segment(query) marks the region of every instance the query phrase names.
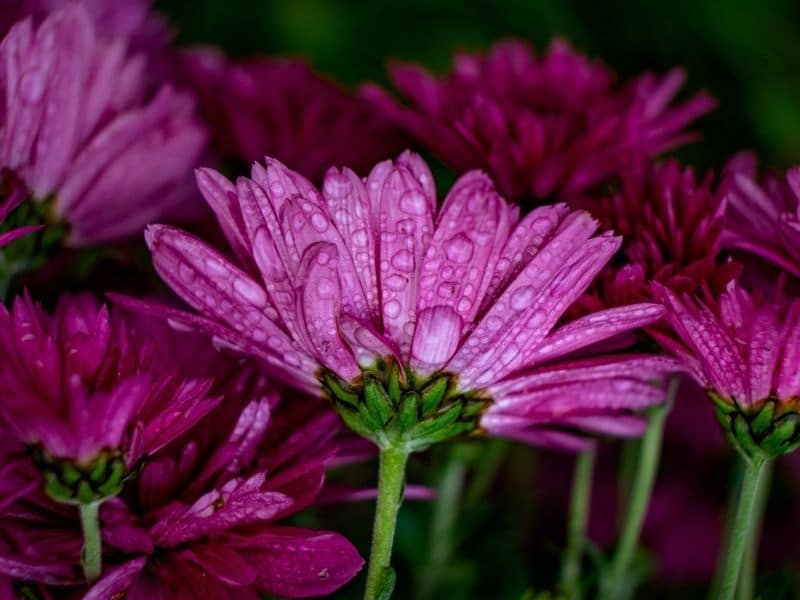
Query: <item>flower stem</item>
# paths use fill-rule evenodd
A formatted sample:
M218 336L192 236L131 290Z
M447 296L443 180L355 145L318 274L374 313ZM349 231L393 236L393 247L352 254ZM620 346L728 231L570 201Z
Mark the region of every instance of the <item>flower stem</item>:
M757 525L754 521L759 515L756 509L757 498L765 470L766 459L755 459L745 459L744 474L735 511L730 512L731 517L729 545L725 558L720 564L720 570L716 579L719 583L718 592L715 596L719 600L734 600L737 584L741 575L740 571L747 546L753 544Z
M398 512L402 501L405 470L408 454L406 449L391 448L381 449L379 457L379 470L378 493L364 600L389 600L394 584L394 573L390 566L390 562Z
M581 562L583 553L585 537L585 530L588 519L591 495L592 481L595 458L595 451L593 447L582 452L577 456L573 478L570 502L566 547L560 575L560 586L566 597L572 600L579 600L581 596L580 579Z
M675 375L670 381L665 402L652 410L650 414L650 422L641 442L630 498L620 536L608 573L601 584L600 599L615 600L626 597L630 592L629 586L628 569L637 547L639 538L654 484L660 456L664 425L677 392L681 377Z
M432 598L441 587L441 580L445 575L451 557L453 546L454 526L457 521L470 456L466 455L465 448L455 445L450 448L450 456L438 487L438 497L434 507L429 546L430 550L428 563L422 575L419 592L419 599Z
M80 517L84 541L84 545L82 550L81 561L86 580L90 582L97 580L100 576L102 571L102 544L99 517L100 500L93 502L79 504Z
M746 546L745 553L738 586L737 599L742 600L749 600L754 597L758 558L758 550L761 524L768 500L773 465L773 461L767 461L764 466L763 473L760 479L756 493L754 512Z

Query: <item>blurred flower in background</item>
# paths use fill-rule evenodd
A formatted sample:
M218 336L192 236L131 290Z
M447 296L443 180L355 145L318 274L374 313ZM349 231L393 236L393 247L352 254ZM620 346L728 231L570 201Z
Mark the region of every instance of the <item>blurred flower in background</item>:
M205 114L213 129L215 143L222 156L235 159L247 165L268 156L276 158L314 182L320 182L326 170L332 165L348 167L359 172L365 171L377 162L397 153L405 146L405 137L398 128L371 107L367 101L348 93L336 83L317 74L304 60L261 57L239 60L229 59L216 49L198 48L183 52L181 56L182 72L198 96Z
M541 57L522 40L497 43L485 54L458 54L451 72L439 79L417 65L393 65L390 70L392 82L410 102L402 104L372 86L367 92L379 106L421 144L459 173L476 168L488 170L508 199L542 201L555 198L565 199L619 178L629 161L655 156L696 138L685 127L716 105L708 94L699 94L684 102L673 102L685 76L677 69L662 77L648 73L620 85L605 64L590 61L561 40L555 40Z

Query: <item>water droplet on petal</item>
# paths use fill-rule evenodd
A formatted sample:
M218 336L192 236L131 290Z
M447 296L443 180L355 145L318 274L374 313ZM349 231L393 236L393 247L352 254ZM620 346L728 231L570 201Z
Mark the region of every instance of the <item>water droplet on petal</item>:
M460 232L444 243L445 251L448 259L455 263L467 263L472 258L474 245L470 238L462 232Z
M384 304L384 312L388 317L393 318L397 317L401 311L401 307L400 303L396 300L390 300Z
M535 296L535 291L533 287L529 286L524 286L513 292L511 299L511 306L513 309L518 311L527 308L533 300Z
M387 288L396 291L402 291L406 286L408 282L408 278L395 274L387 278L384 283Z
M365 228L361 228L352 233L351 240L354 246L361 248L368 246L368 234Z
M312 215L311 220L312 225L317 232L323 233L327 230L329 226L327 218L322 214L317 212Z
M420 191L412 189L403 194L400 200L400 209L407 214L416 215L424 215L427 211L428 204L425 196Z
M409 251L404 249L395 253L391 260L391 265L399 271L408 272L413 272L415 265L415 260L414 255Z
M331 298L334 296L335 288L333 281L329 278L325 277L320 277L316 284L316 288L317 294L320 299L326 300Z

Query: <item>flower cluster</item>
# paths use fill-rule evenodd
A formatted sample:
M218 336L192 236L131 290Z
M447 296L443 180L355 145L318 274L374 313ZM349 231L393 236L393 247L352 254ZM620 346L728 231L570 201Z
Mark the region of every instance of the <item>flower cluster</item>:
M541 57L522 41L510 41L497 44L485 55L458 54L452 72L440 80L416 65L395 65L390 73L394 85L410 100L407 107L374 87L367 92L381 108L419 142L453 168L461 172L476 168L487 169L508 198L541 201L554 197L565 199L619 177L632 159L648 158L693 139L683 128L716 105L713 99L703 93L677 105L670 105L685 79L678 69L662 77L646 73L621 86L615 83L613 74L604 66L577 53L565 41L555 40Z
M310 597L334 593L361 572L367 544L348 530L348 517L363 522L354 500L376 499L365 598L387 600L407 583L390 562L399 510L405 497L433 498L434 490L405 484L408 457L440 444L445 449L409 471L443 473L429 556L414 548L412 567L428 559L419 597L435 596L461 522L458 502L480 502L498 468L486 436L534 446L548 487L563 473L557 455L577 456L571 499L567 540L554 597L630 598L641 574L634 558L640 537L658 556L663 570L703 578L722 547L714 593L724 600L752 595L759 532L772 460L800 448L800 167L759 177L753 154L737 153L716 176L662 155L698 136L686 128L716 104L704 92L676 101L684 77L680 69L618 83L610 70L557 40L540 56L525 41L501 41L484 53L458 55L451 73L437 78L418 65L393 65L388 75L406 102L369 83L354 95L298 58L231 58L216 48L176 49L171 27L146 0L15 0L0 10L0 597L105 599ZM741 460L742 476L723 547L715 493L692 499L731 448ZM625 446L619 480L609 473L610 438L640 438ZM596 560L588 561L587 522L598 527L602 530ZM419 150L454 171L439 182ZM599 458L594 520L588 514L596 454ZM609 495L623 508L616 544ZM377 490L362 472L378 456ZM666 439L665 471L656 482L662 437ZM346 505L330 521L320 504ZM103 260L114 271L111 283L97 267ZM247 162L250 176L228 177ZM677 513L697 532L675 526ZM459 489L474 468L470 493Z

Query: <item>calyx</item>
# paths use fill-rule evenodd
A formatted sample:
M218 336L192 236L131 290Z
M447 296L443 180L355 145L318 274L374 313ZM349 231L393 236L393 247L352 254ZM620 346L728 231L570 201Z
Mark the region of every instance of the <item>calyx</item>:
M742 406L721 397L712 391L707 392L714 402L717 417L725 430L726 435L737 450L750 460L764 460L777 457L790 452L800 447L800 407L795 401L784 402L773 395L753 405Z
M335 408L347 425L358 434L371 440L382 449L399 448L409 452L420 451L431 445L460 435L479 432L478 420L492 400L480 391L462 392L458 390L456 375L437 373L427 377L419 377L409 368L401 368L392 357L377 362L372 368L363 370L362 374L352 382L346 382L330 371L323 372L319 378Z

